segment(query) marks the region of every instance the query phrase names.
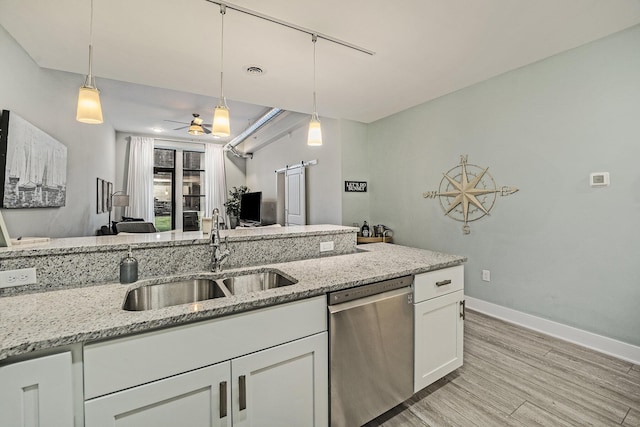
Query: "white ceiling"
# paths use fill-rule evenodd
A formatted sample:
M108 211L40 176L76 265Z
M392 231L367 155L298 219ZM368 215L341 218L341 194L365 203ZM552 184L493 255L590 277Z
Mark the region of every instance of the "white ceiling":
M320 116L371 122L494 76L531 63L640 23L640 0L407 0L400 2L376 0L236 0L232 3L375 51L373 57L320 39L317 44L317 77L318 111ZM173 128L165 119L189 122L192 112L200 112L207 123L220 89L220 7L204 0L94 0L94 73L102 93L105 118L118 130L149 133L151 127ZM225 18L225 94L229 100L236 135L269 106L305 113L311 113L313 45L308 35L228 9ZM40 66L85 75L87 70L90 0L0 0L0 23ZM262 67L267 72L258 78L244 72L250 64ZM167 134L186 135L185 130Z

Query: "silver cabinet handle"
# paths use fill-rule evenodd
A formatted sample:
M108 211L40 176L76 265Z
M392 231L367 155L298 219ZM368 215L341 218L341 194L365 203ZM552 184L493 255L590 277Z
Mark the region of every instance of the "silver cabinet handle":
M460 316L464 321L465 319L465 300L462 300L460 303Z
M227 381L220 382L219 387L219 408L220 418L223 418L227 416L227 383Z
M439 281L441 282L436 282L436 286L440 287L441 286L447 285L452 283L452 280L448 279L449 280Z
M246 379L245 375L241 375L240 377L239 375L239 410L241 411L246 409Z

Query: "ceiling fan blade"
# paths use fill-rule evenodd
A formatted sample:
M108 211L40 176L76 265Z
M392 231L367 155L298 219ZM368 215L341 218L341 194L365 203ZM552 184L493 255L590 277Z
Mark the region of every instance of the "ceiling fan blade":
M203 128L204 133L207 134L211 134L211 130L208 128L204 126L202 126Z
M176 123L183 124L187 124L187 125L190 123L186 122L178 121L165 119L164 121Z
M184 129L190 127L188 126L185 126L181 127L173 129L174 130L179 130Z

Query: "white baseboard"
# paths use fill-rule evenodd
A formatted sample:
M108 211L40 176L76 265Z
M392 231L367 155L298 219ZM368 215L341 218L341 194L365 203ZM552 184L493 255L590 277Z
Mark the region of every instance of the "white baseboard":
M471 297L465 296L467 308L514 324L555 337L636 364L640 364L640 347L559 323L528 314Z

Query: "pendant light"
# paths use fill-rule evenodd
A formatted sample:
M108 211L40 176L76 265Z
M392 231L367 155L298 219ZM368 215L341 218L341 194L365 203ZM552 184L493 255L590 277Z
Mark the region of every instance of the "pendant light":
M307 145L310 146L322 146L322 137L321 126L319 118L317 113L316 98L316 49L317 35L312 33L313 51L313 111L309 125Z
M224 97L223 86L223 80L224 36L224 16L226 12L226 4L220 4L221 24L221 49L220 72L220 96L218 105L215 108L212 126L212 135L215 137L227 137L231 134L230 129L229 110L226 104L226 98Z
M92 40L93 18L93 0L91 0L90 40L89 41L89 69L83 85L79 90L76 120L83 123L94 124L99 124L103 123L103 119L99 91L96 86L94 77L92 73Z

